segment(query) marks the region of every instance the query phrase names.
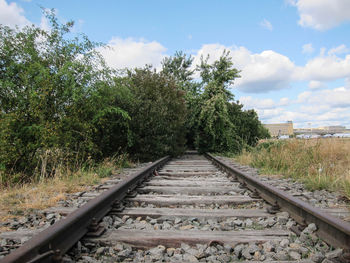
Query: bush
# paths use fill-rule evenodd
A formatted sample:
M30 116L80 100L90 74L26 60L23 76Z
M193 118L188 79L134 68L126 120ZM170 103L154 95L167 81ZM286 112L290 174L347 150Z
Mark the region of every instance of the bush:
M130 83L128 84L132 95L132 106L130 109L130 114L132 119L131 128L133 144L130 150L131 154L142 160L151 160L155 158L161 157L167 154L176 155L184 151L185 141L184 123L186 116L186 111L184 97L184 92L179 89L175 82L166 75L162 73L158 73L150 67L146 67L143 69L137 69L129 72Z

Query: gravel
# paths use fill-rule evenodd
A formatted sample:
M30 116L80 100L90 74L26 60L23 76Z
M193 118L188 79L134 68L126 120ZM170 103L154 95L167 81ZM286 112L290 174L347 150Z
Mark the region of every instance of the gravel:
M333 208L344 208L345 210L349 210L349 214L344 213L334 214L336 216L346 221L350 221L350 207L349 202L345 200L341 194L336 192L332 192L325 190L319 190L311 191L307 190L305 186L301 183L297 182L290 178L282 178L268 177L259 175L259 169L247 166L241 165L235 162L230 158L216 156L221 160L238 169L243 171L248 174L254 176L259 177L260 180L288 193L314 206L322 209Z
M279 241L271 241L263 243L247 243L243 241L239 244L219 244L215 242L208 244L199 244L192 246L182 243L180 247L166 247L161 245L147 249L138 249L123 243L118 243L112 247L90 241L79 241L65 256L63 262L190 262L226 262L252 260L266 262L273 261L308 259L312 262L328 263L341 255L344 251L340 249L333 249L315 235L317 228L315 224L310 224L302 231L300 237L292 234L287 238ZM195 230L218 231L241 231L249 229L257 230L266 228L273 229L290 229L296 222L290 218L288 213L280 212L268 218L250 218L246 219L234 217L224 219L178 218L132 218L128 216L119 217L114 215L105 216L102 223L109 232L115 229L146 229L186 230L189 232ZM287 179L275 179L261 178L265 181L319 207L325 207L342 204L337 195L326 191L309 192L300 184ZM45 228L64 217L54 212L48 213L41 211L24 217L11 220L2 224L14 230L33 228ZM79 207L88 200L80 198L86 196L93 196L97 191L93 191L74 194L59 205L69 207ZM184 208L209 208L213 209L232 208L265 208L264 202L259 201L252 204L240 206L214 205L207 206L196 205L176 206ZM22 241L0 239L0 258L11 250L20 245ZM258 170L248 167L242 167L246 172L258 177ZM141 204L136 204L140 207L157 207L152 205ZM242 189L241 193L248 195L249 191ZM134 202L124 204L128 206L135 206ZM216 176L223 176L220 171Z
M97 195L101 194L104 189L98 189L104 185L115 184L123 179L147 166L150 163L143 163L134 168L126 168L119 174L109 179L102 185L91 186L89 191L79 192L71 194L66 194L66 200L62 200L58 201L57 206L48 209L31 211L23 216L19 216L0 223L0 227L10 230L6 232L4 231L0 232L0 258L2 258L13 250L20 246L34 235L50 226L61 219L66 217L59 212L55 212L55 209L59 211L63 208L68 208L77 209L86 203ZM18 231L24 231L29 232L25 237L17 238L4 238L3 235L7 235L10 231L16 231L16 233L21 233ZM108 227L113 221L113 219L109 217L105 217L102 224ZM86 262L90 262L88 258Z

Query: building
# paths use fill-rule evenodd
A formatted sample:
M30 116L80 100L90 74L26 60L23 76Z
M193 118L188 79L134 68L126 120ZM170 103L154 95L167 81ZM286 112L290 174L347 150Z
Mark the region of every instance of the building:
M340 126L327 126L315 128L304 128L294 129L294 133L298 135L299 134L316 134L320 135L333 134L341 134L350 133L350 129L346 129L346 127L344 126Z
M269 130L270 134L272 137L276 137L284 135L288 135L289 136L293 135L293 122L291 121L287 121L286 123L270 124L263 124L265 128L266 128Z

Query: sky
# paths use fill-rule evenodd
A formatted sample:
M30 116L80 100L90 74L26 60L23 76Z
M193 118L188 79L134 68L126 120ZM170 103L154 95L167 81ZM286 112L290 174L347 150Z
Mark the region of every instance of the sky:
M222 0L218 1L200 0L146 0L104 0L100 1L84 0L0 0L0 23L12 27L34 24L48 30L48 23L42 13L41 8L54 8L60 21L64 22L75 20L74 32L86 34L90 40L105 43L112 48L99 49L109 65L116 68L139 67L150 64L159 69L163 57L171 56L178 50L194 57L194 65L200 61L200 56L210 54L210 63L219 58L225 49L229 51L235 67L241 71L241 78L236 79L234 85L230 88L236 99L242 103L245 109L255 109L263 123L281 123L292 120L296 128L342 125L350 129L350 0Z

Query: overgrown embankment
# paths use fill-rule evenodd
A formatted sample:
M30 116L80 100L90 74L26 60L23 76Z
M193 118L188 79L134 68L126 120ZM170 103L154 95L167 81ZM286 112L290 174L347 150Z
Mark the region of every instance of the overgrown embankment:
M40 180L25 184L20 184L10 187L2 188L0 194L0 222L4 222L9 218L16 217L29 214L37 210L42 210L51 206L55 206L57 202L66 200L68 194L90 190L92 185L93 186L102 182L112 175L116 175L123 168L131 166L132 164L128 162L128 155L121 155L116 158L106 159L102 162L96 165L87 166L72 170L67 167L58 171L53 177L42 178Z
M271 140L262 142L256 147L249 151L245 151L240 155L235 158L240 163L260 168L262 173L267 174L281 174L301 181L311 190L323 189L339 191L350 200L350 140L341 138L326 138L328 139L305 140L299 140L295 139L283 141Z

